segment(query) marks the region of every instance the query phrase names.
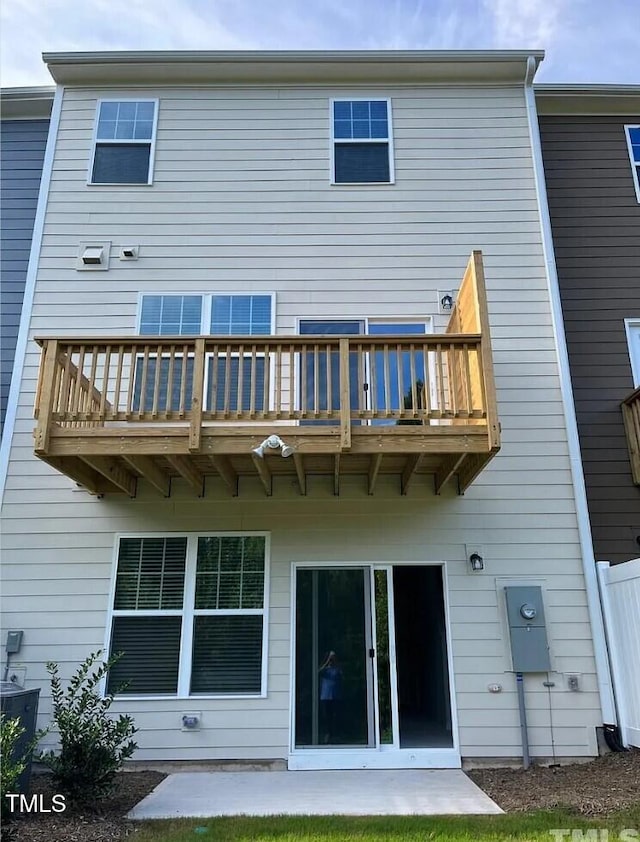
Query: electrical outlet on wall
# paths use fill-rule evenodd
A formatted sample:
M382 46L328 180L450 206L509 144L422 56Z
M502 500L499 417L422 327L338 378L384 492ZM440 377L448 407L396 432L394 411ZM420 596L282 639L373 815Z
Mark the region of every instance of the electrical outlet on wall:
M567 686L570 691L576 692L580 691L580 676L577 674L567 674Z
M26 667L17 665L9 664L8 680L12 683L23 688L26 680Z

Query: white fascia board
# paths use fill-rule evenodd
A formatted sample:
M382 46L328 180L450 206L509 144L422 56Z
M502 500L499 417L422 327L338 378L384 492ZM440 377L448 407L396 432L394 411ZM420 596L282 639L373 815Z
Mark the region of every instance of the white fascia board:
M532 55L537 65L545 55L542 51L478 51L157 51L137 51L78 53L44 53L43 58L56 82L69 85L116 84L264 84L414 84L418 83L521 84L528 60Z

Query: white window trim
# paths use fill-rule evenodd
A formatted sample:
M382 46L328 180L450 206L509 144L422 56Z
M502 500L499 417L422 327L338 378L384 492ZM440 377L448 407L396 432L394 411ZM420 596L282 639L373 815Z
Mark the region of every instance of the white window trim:
M624 126L626 142L630 161L634 186L637 200L640 204L640 177L638 171L640 167L640 160L635 161L631 142L630 129L636 129L640 130L640 125L629 124Z
M348 96L331 98L329 103L330 113L330 185L338 187L354 187L383 186L395 184L395 159L393 139L394 135L393 131L392 106L391 98L382 96L370 95L372 96L346 97ZM379 143L386 141L382 138L360 138L356 139L340 138L335 138L334 115L334 102L354 102L356 101L384 101L387 105L387 115L388 135L387 139L389 160L389 181L379 182L335 182L335 143Z
M123 97L110 97L97 99L94 121L94 126L92 138L92 149L87 176L87 185L94 187L140 187L151 186L153 182L159 103L159 98ZM92 181L93 170L95 158L100 111L102 102L154 102L154 113L152 135L151 139L115 139L99 140L100 143L115 145L129 144L144 145L150 145L148 178L146 183L142 182L102 182L96 183Z
M633 352L637 345L633 341L633 333L637 331L640 332L640 319L631 318L633 319L625 319L625 329L632 372L634 387L636 388L640 387L640 351Z
M118 701L190 700L209 699L247 699L266 698L268 694L268 666L270 605L269 601L270 587L271 536L269 532L255 531L208 531L196 532L177 531L163 532L116 533L112 561L112 572L105 635L105 660L110 652L113 618L120 616L182 616L182 626L177 689L177 694L122 694L113 696ZM263 615L261 693L243 694L189 694L191 674L194 617L202 615L242 615L246 614ZM195 581L198 539L204 537L265 537L264 597L262 609L214 609L208 610L195 608ZM114 605L120 540L130 538L167 538L172 537L187 538L185 570L185 584L182 609L146 610L115 610ZM102 694L106 695L106 675L102 681Z

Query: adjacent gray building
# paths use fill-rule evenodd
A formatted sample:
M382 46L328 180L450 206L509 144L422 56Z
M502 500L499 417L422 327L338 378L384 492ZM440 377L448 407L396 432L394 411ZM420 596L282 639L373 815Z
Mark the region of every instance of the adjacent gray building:
M640 168L640 86L547 86L536 89L546 183L590 517L596 559L619 563L640 555L640 477L638 473L638 421L640 414L640 188L637 175ZM626 431L621 404L628 406L629 421Z
M0 167L1 204L0 208L1 230L0 275L1 279L0 300L1 305L0 342L1 377L0 396L0 426L4 425L22 308L33 231L53 98L53 88L12 88L2 90L2 116L1 127L2 153Z

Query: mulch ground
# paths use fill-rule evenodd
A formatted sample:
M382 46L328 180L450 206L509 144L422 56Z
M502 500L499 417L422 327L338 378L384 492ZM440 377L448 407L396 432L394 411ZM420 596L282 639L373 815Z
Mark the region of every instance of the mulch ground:
M627 752L603 756L589 763L549 767L532 767L526 771L522 769L483 769L471 770L466 774L506 812L521 812L539 809L567 808L587 816L605 816L613 812L640 805L640 749Z
M126 772L119 774L114 794L94 809L80 808L69 805L63 813L53 813L23 814L10 824L11 831L5 837L12 842L118 842L125 839L135 831L137 824L124 818L127 812L158 785L166 776L159 772L146 771L142 772ZM42 796L42 804L51 809L51 799L55 792L49 775L33 775L31 783L31 796L35 793Z
M468 776L507 812L520 812L542 809L567 808L587 816L605 816L616 811L640 805L640 749L624 753L608 755L589 763L554 767L532 767L526 771L519 769L479 769L470 771ZM128 811L159 784L166 775L156 772L121 772L115 793L94 811L70 806L64 813L27 814L20 817L11 825L13 832L2 837L13 842L119 842L134 833L137 824L123 818ZM50 806L54 790L48 775L39 775L32 778L32 792L41 795L44 806Z

